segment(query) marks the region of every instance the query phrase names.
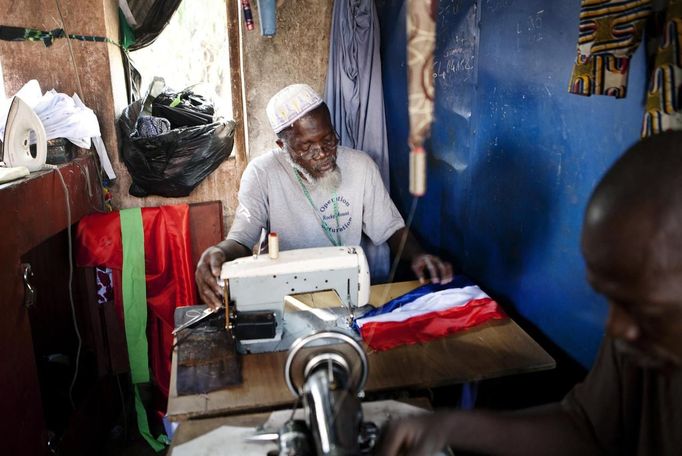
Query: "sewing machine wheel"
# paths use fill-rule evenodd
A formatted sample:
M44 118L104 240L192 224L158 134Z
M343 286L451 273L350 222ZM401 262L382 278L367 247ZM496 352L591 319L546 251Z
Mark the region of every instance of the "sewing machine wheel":
M351 390L357 393L363 391L368 375L368 362L363 347L354 338L339 330L322 330L297 339L290 347L285 366L285 377L287 385L294 396L301 396L302 389L308 374L323 364L334 364L348 372L352 386Z

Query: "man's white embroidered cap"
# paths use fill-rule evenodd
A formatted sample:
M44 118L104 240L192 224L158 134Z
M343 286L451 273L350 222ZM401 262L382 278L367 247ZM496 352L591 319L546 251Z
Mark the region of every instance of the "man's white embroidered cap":
M268 119L274 132L277 133L291 126L297 120L323 103L322 99L308 84L294 84L286 87L274 95L269 101L266 108Z

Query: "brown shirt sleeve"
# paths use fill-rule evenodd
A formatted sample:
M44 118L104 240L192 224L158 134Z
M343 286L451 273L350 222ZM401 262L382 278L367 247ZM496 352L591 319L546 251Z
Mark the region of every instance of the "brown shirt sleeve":
M596 443L605 455L661 455L682 456L682 367L657 368L639 366L634 357L616 350L612 339L605 337L595 364L583 383L579 384L567 395L562 403L564 410L570 415L577 427Z
M623 411L623 372L611 339L605 338L601 346L595 363L584 381L574 387L562 401L562 407L571 417L579 429L586 434L586 437L592 439L605 454L625 454L620 451L623 444L623 427L622 423Z

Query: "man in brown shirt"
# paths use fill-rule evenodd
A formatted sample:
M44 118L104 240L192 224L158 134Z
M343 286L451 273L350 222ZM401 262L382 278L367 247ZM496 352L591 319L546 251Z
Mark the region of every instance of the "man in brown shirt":
M658 135L641 141L616 162L597 186L589 202L583 226L582 249L587 265L587 278L594 289L608 298L609 310L605 337L596 362L584 382L576 386L561 403L510 413L460 412L438 413L397 422L387 433L383 449L385 454L431 455L446 446L482 454L517 455L682 455L682 132Z

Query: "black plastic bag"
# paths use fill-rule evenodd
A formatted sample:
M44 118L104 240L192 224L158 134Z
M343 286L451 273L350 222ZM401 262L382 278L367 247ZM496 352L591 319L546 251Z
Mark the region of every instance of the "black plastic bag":
M197 185L220 165L230 154L233 146L234 130L234 121L221 121L203 125L171 129L170 131L151 138L138 137L134 135L137 120L144 100L139 100L126 107L118 120L121 136L121 152L122 158L132 178L132 183L129 189L131 195L139 197L158 195L166 197L187 197Z
M154 100L152 104L152 115L158 117L162 117L169 120L172 128L201 125L213 122L214 108L212 102L199 95L187 90L178 93L170 91L166 91L158 95Z

